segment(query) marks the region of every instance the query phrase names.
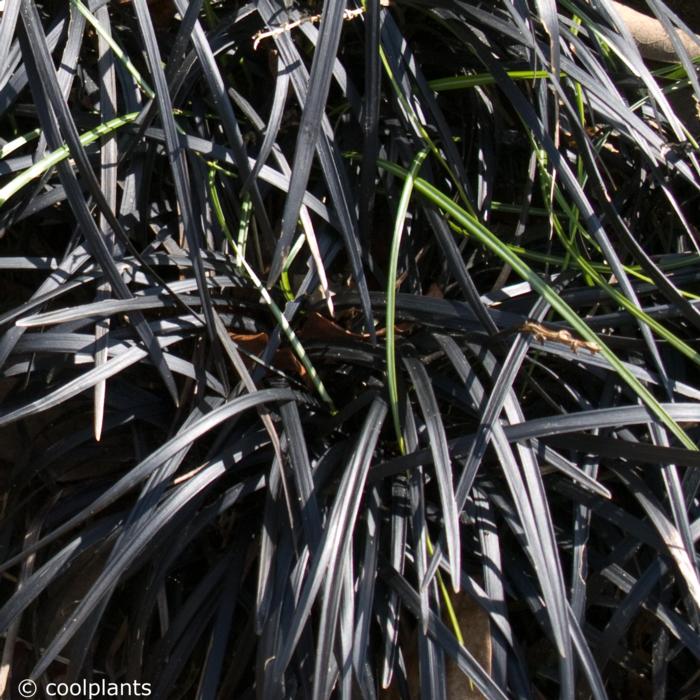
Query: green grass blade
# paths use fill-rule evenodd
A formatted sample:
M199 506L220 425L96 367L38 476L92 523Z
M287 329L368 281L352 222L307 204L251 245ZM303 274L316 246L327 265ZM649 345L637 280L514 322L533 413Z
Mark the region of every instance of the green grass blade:
M495 84L497 80L489 73L478 73L478 74L459 76L452 76L429 81L429 86L437 92L441 92L468 89L475 87ZM549 75L548 71L542 70L513 70L506 73L512 79L517 81L524 80L532 80L547 79Z
M389 266L387 277L386 326L386 370L391 412L400 452L405 453L405 446L399 412L395 346L395 321L396 293L398 261L402 235L408 208L412 194L416 177L427 155L428 151L424 149L415 156L409 170L405 175L405 179L395 216Z
M128 57L115 41L111 35L105 31L101 24L80 0L70 0L73 4L84 17L109 46L114 54L123 64L127 70L132 76L136 83L148 98L152 99L156 96L154 92Z
M304 348L281 310L272 298L265 286L243 256L227 225L216 187L215 178L215 170L211 169L209 177L209 191L212 205L218 221L236 257L241 263L245 272L270 310L290 344L292 349L304 367L310 379L322 400L330 407L332 413L337 412L334 403Z
M62 161L69 157L70 153L69 148L65 145L53 151L33 165L16 176L0 189L0 208L11 197L25 187L28 183L42 175ZM101 137L109 134L127 124L134 122L138 116L139 112L132 112L101 124L80 136L80 141L83 146L91 145Z
M601 355L606 358L618 375L634 392L649 409L676 437L687 449L694 450L698 449L694 442L674 419L666 412L653 395L637 378L632 375L609 347L588 326L569 305L520 258L510 250L508 246L476 219L430 183L420 178L414 178L412 185L424 196L455 220L477 240L505 262L539 294L549 302L554 310L560 314L586 341L593 342L599 346ZM410 174L403 167L381 159L378 163L381 168L401 178L408 179Z

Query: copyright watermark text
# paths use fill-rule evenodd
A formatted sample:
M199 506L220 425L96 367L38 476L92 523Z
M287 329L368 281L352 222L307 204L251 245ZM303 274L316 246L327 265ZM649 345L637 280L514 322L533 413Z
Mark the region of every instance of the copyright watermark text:
M83 680L70 683L62 682L50 682L45 685L45 693L48 698L84 698L88 699L108 697L122 698L137 697L148 697L152 694L151 684L137 681L129 682L113 682L102 679L98 681ZM23 698L33 698L37 696L38 688L37 683L31 679L24 679L18 683L18 693Z

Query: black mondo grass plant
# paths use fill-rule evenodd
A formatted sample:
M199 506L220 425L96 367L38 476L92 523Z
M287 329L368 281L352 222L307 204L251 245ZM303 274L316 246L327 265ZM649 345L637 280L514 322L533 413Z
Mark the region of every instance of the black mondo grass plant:
M34 680L41 698L51 683L145 684L153 698L489 698L700 698L700 580L696 542L700 536L700 218L699 79L684 2L635 2L670 35L672 62L649 62L617 3L607 0L324 0L191 0L6 0L0 4L0 420L0 696L16 698L23 679Z

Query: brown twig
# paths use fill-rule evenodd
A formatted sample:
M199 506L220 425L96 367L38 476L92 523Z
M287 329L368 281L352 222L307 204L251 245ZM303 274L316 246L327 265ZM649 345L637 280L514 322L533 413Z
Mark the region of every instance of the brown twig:
M532 334L534 339L542 343L546 340L567 345L574 353L579 349L586 349L593 354L600 352L600 346L594 342L581 340L573 337L571 333L567 330L551 330L535 322L528 321L518 329L522 332Z
M302 17L296 20L290 21L278 27L275 27L269 30L262 30L256 33L253 37L253 48L255 50L263 39L277 36L288 32L308 22L316 23L321 20L323 14L316 14ZM345 20L351 20L361 15L365 11L361 8L350 10L345 10L344 15Z

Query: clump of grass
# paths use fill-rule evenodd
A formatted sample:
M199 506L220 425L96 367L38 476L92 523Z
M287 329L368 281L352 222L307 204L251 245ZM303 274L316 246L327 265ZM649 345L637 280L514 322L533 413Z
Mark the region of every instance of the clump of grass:
M573 0L532 3L400 0L392 3L185 2L65 3L6 0L0 24L0 266L5 271L0 319L0 494L2 586L0 692L12 695L19 680L102 678L150 682L156 697L445 697L480 691L484 697L694 697L700 654L698 540L699 285L697 124L676 113L675 93L700 99L700 88L689 56L664 69L646 64L611 4ZM662 22L686 29L665 3L648 1ZM488 622L486 636L464 614L466 600Z

